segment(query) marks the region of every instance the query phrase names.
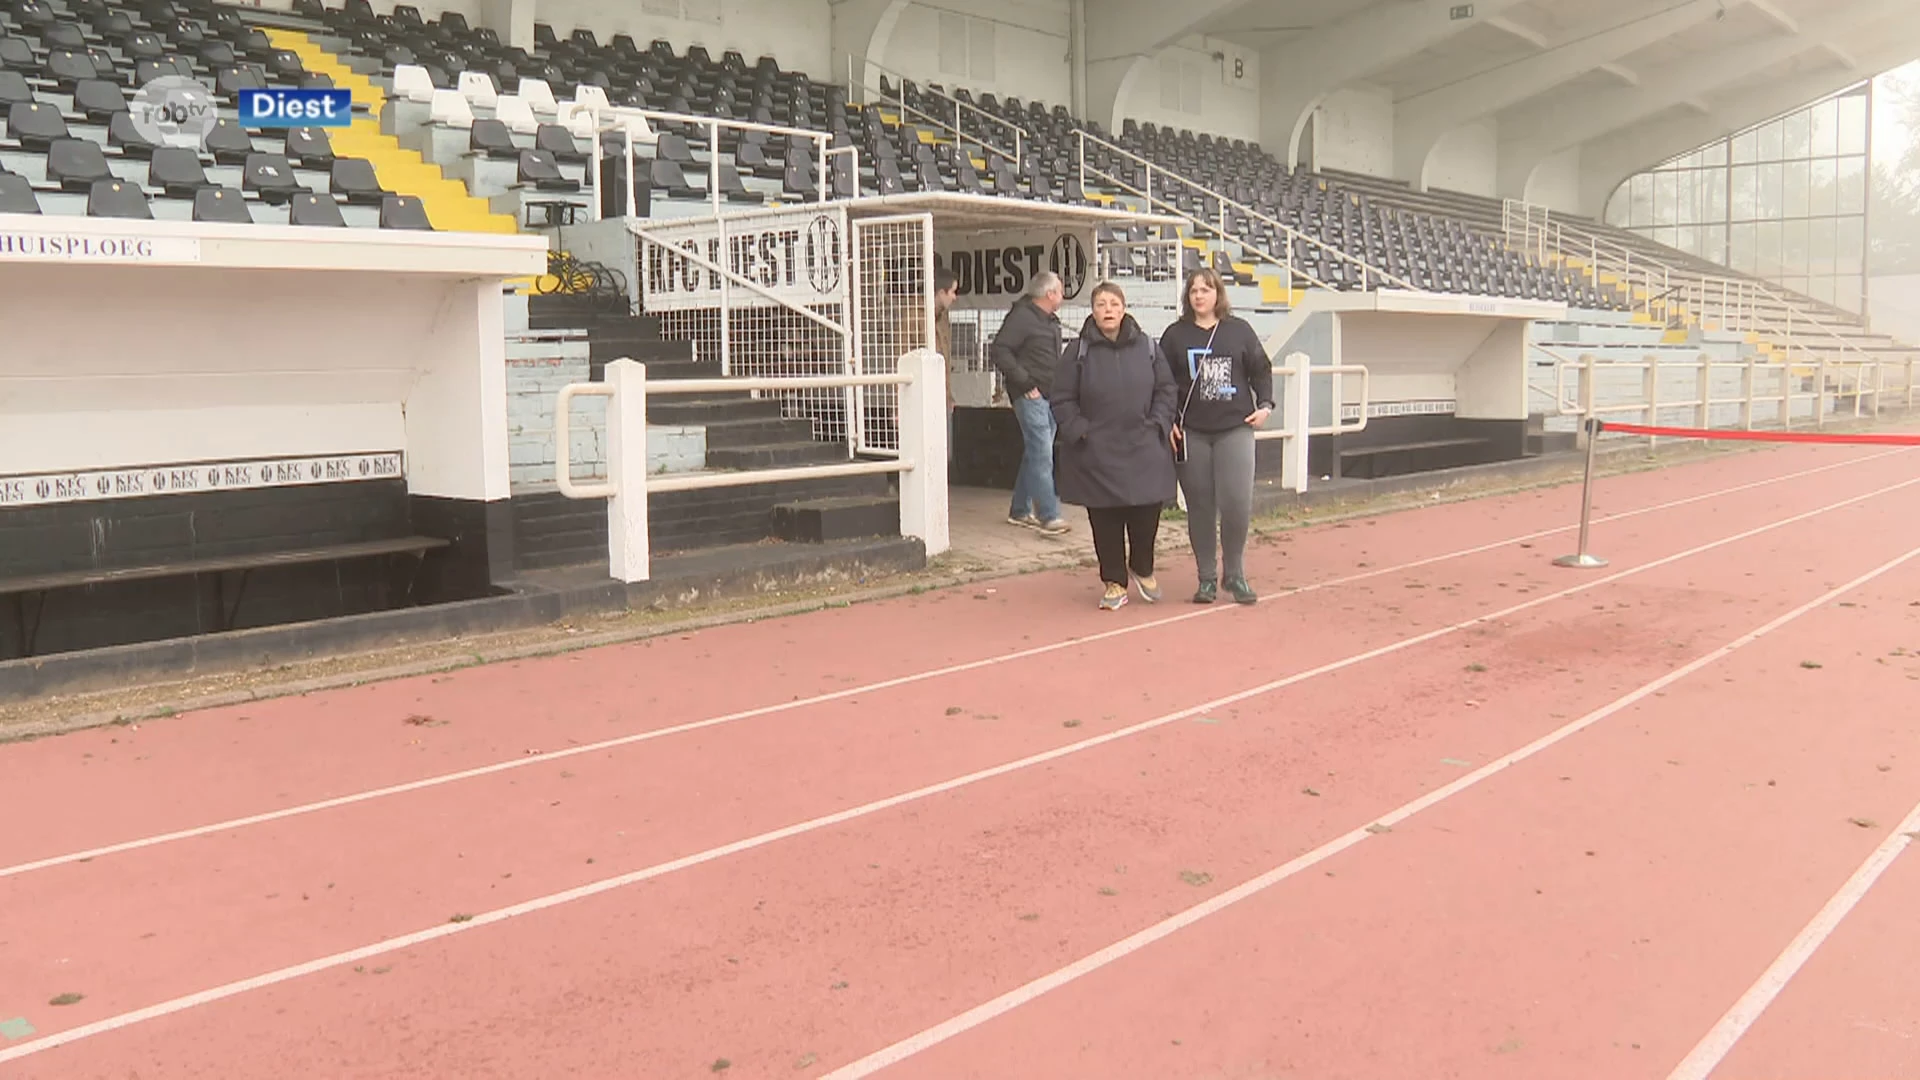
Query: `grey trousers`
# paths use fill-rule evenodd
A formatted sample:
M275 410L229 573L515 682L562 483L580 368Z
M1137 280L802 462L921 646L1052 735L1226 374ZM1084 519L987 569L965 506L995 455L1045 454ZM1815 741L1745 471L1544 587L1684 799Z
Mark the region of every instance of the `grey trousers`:
M1179 483L1186 499L1189 535L1200 581L1218 581L1217 554L1229 579L1244 578L1244 554L1249 528L1254 480L1255 434L1253 427L1243 426L1227 432L1215 433L1186 432L1187 461L1178 466ZM1216 552L1216 533L1221 551Z

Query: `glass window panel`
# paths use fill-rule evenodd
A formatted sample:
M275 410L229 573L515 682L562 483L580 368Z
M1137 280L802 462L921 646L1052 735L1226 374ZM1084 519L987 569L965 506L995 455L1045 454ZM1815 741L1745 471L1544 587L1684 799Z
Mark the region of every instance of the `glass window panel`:
M1734 269L1747 273L1754 273L1757 269L1757 226L1750 224L1731 225L1729 234L1731 258L1730 264Z
M1783 157L1783 125L1781 121L1776 120L1763 124L1759 130L1759 145L1758 154L1761 161L1777 161Z
M1757 158L1757 132L1748 131L1736 135L1731 141L1732 161L1737 164L1754 162Z
M1634 228L1650 224L1653 219L1653 175L1643 173L1632 178L1630 194L1630 219Z
M1830 99L1816 105L1813 110L1813 122L1812 139L1807 152L1815 156L1831 156L1837 152L1838 142L1838 104L1836 100Z
M1728 143L1724 140L1716 142L1705 148L1702 153L1702 161L1704 165L1711 167L1718 167L1725 166L1728 161Z
M1659 243L1671 247L1676 246L1677 236L1677 230L1672 227L1660 227L1652 230L1652 238Z
M1840 99L1838 114L1838 139L1837 152L1844 154L1864 154L1867 148L1867 98L1865 94L1854 94Z
M1623 184L1614 191L1607 204L1604 221L1610 225L1623 228L1629 226L1628 213L1628 184Z
M1758 167L1759 189L1754 216L1758 220L1777 219L1780 215L1783 202L1783 164L1777 162L1770 164L1763 164Z
M1676 222L1676 207L1678 187L1678 176L1673 172L1657 174L1654 195L1654 219L1657 224L1670 225Z
M1757 216L1758 200L1758 175L1755 166L1735 166L1731 170L1731 203L1729 213L1732 220L1750 220Z
M1834 277L1820 277L1812 280L1810 287L1802 290L1818 300L1828 303L1833 303L1835 299Z
M1832 302L1846 310L1856 313L1862 311L1861 280L1858 276L1842 276L1834 279L1832 283L1834 291Z
M1765 277L1776 278L1782 273L1783 268L1781 256L1781 226L1778 220L1758 222L1756 236L1756 272Z
M1703 230L1705 238L1703 256L1716 263L1727 263L1727 227L1723 225L1709 227Z
M1807 161L1792 161L1780 166L1783 174L1784 188L1780 212L1782 217L1804 217L1808 214L1809 198L1810 166Z
M1783 142L1780 156L1784 158L1799 158L1809 156L1813 138L1811 131L1814 116L1809 112L1804 110L1787 116L1782 122Z
M1812 162L1812 180L1809 213L1819 216L1836 214L1838 208L1838 171L1834 159L1825 159Z
M1808 272L1819 274L1832 274L1839 271L1835 263L1836 257L1837 234L1843 225L1841 219L1828 218L1814 220L1804 223L1807 227Z
M1843 214L1855 214L1864 213L1866 200L1866 170L1864 157L1846 157L1838 160L1838 195L1837 212Z
M1722 222L1726 220L1728 211L1727 202L1727 173L1723 170L1711 174L1711 182L1705 185L1704 195L1703 220Z
M1682 224L1676 231L1676 238L1674 246L1683 251L1694 254L1700 254L1700 239L1696 227Z
M1810 268L1809 222L1803 219L1781 222L1781 258L1783 272L1791 274L1805 274Z
M1835 250L1836 268L1839 273L1858 275L1862 270L1864 241L1863 218L1839 219L1836 225Z

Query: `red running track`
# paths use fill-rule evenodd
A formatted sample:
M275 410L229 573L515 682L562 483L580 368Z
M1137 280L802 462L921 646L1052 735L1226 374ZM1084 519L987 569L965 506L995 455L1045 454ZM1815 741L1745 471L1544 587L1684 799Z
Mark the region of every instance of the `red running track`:
M1549 490L1302 530L1249 554L1267 598L1254 609L1138 605L1104 615L1084 572L1042 575L637 644L196 714L0 748L0 1078L693 1076L1609 1077L1903 1076L1920 1070L1911 910L1920 888L1905 832L1919 830L1920 454L1798 447L1600 482L1594 543L1607 571L1560 571L1578 492ZM1192 587L1183 565L1165 570L1170 596Z

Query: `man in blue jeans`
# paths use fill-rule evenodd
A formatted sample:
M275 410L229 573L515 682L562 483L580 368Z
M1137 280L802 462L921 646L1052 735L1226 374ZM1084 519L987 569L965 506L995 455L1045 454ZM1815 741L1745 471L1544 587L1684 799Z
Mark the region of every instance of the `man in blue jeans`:
M1055 429L1049 398L1055 366L1062 350L1062 330L1057 313L1064 300L1062 280L1052 271L1043 271L1032 278L1023 296L1013 304L990 346L990 360L1001 375L1023 435L1024 450L1007 521L1051 535L1063 534L1070 528L1061 515L1055 486L1053 456Z

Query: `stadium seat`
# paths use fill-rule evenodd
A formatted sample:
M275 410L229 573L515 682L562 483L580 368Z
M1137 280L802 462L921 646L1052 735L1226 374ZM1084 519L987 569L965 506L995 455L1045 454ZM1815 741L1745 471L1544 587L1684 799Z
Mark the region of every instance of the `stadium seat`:
M364 159L340 158L332 161L329 185L330 193L345 200L350 205L382 205L389 192L381 186L372 163Z
M477 119L472 120L470 128L469 152L490 159L510 160L518 157L520 151L513 141L512 135L506 124L497 119Z
M99 181L114 178L113 174L99 145L89 140L72 138L64 138L53 142L47 151L46 168L48 182L70 191L89 191Z
M100 179L92 184L88 194L87 213L88 217L123 218L152 220L152 212L145 195L139 186L116 179Z
M285 203L295 194L308 190L300 184L291 164L283 154L253 153L248 156L243 167L243 191L256 192L265 201L272 203Z
M234 120L223 118L217 121L213 129L208 132L203 142L203 149L214 157L217 164L229 166L238 165L243 167L256 152L251 135Z
M522 185L530 185L542 191L578 192L581 183L564 176L552 155L544 151L531 149L521 151L518 159L517 182Z
M338 202L330 195L303 192L295 195L289 204L289 224L299 226L346 228L347 225Z
M128 105L124 92L119 84L101 79L90 79L77 84L74 93L74 109L91 123L107 124L114 114L127 111Z
M230 188L220 187L206 187L198 190L194 196L193 221L252 224L254 220L241 193Z
M432 231L433 227L420 200L412 197L397 195L389 195L383 200L380 215L380 227L384 229L418 230Z
M288 129L286 137L285 148L286 157L298 167L313 169L329 169L334 161L334 154L327 131L323 128L308 127Z
M41 210L31 184L26 178L10 172L0 171L0 213L31 214L40 214Z
M199 155L193 150L182 147L161 147L153 151L149 167L148 186L161 189L164 194L173 198L195 198L200 190L213 186L206 175Z
M7 131L9 138L29 150L44 152L57 140L70 138L70 133L63 117L56 107L36 101L14 103L9 109Z
M26 79L20 72L9 70L0 70L0 107L10 108L16 104L32 102L34 99L31 88Z

